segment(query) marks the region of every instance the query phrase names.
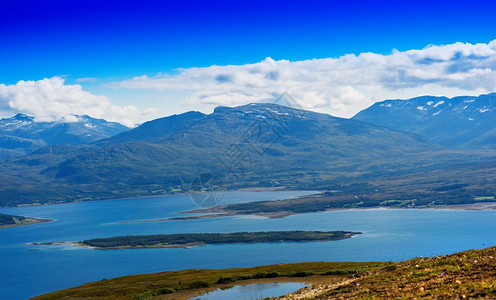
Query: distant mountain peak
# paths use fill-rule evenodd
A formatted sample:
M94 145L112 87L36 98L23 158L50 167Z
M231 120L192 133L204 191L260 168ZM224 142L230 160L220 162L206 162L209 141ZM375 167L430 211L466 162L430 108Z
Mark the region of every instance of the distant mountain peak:
M34 117L19 113L12 117L0 119L0 159L11 157L22 156L33 152L47 145L66 144L85 144L113 136L130 129L125 126L114 122L108 122L102 119L97 119L87 116L77 116L77 122L49 121L37 122Z
M439 144L451 147L474 148L496 147L496 92L478 96L462 96L450 98L446 97L424 96L403 100L387 100L378 102L357 114L354 119L394 129L416 133L424 136Z
M214 109L214 113L240 113L256 115L259 114L268 115L272 114L273 115L286 115L292 111L297 111L303 113L312 113L314 112L299 110L301 109L285 106L280 104L270 103L250 103L250 104L234 107L219 106Z
M12 119L28 121L33 121L34 119L34 117L30 116L27 115L22 113L20 113L16 114L13 118L12 116Z

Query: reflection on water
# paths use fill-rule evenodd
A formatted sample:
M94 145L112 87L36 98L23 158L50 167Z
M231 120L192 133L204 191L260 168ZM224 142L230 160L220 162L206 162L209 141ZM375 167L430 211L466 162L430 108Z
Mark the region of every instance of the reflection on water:
M278 297L295 291L307 286L307 284L295 282L286 282L284 283L267 283L244 285L237 285L231 288L224 290L218 290L194 297L190 298L190 300L194 300L199 299L204 300L221 300L244 299L249 300L262 299L268 297Z

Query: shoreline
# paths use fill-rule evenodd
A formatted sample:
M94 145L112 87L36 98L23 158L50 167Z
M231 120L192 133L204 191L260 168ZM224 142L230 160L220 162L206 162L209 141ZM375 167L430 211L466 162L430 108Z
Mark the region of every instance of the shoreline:
M205 246L208 244L200 243L174 244L168 245L161 245L139 246L129 246L107 247L98 247L90 246L80 242L32 242L30 243L25 243L26 246L60 246L64 245L69 246L80 248L84 248L94 250L114 250L137 249L151 249L170 248L174 248L187 249L195 247L200 247Z
M294 215L325 212L351 210L414 210L412 209L425 210L431 209L440 210L470 210L475 211L492 210L496 210L496 202L484 202L480 203L473 203L453 205L442 205L426 207L413 207L409 208L399 207L386 207L382 206L358 208L332 208L318 211L306 212L297 212L285 211L261 213L244 213L241 211L222 210L224 206L216 206L209 208L194 210L193 211L179 212L182 214L189 214L194 213L199 214L203 213L205 214L194 216L190 216L174 217L157 219L139 220L122 221L117 224L136 223L150 223L157 222L180 221L195 220L219 218L223 217L250 216L261 217L271 219L283 218Z
M461 210L492 210L496 209L496 202L478 202L476 203L461 204L455 205L448 205L444 206L432 207L432 208L436 209L440 209Z
M310 285L288 294L270 299L329 299L358 299L378 297L382 299L397 298L466 298L486 298L496 293L496 288L492 284L496 246L481 248L454 252L449 254L414 258L393 262L336 262L320 261L314 262L280 263L250 267L236 267L217 269L186 269L122 276L111 279L105 279L37 296L32 299L54 299L68 298L78 295L88 298L97 297L104 294L112 298L126 297L130 299L140 294L160 299L174 299L181 300L194 299L208 292L230 288L234 286L244 286L255 283L300 282Z
M33 225L37 224L46 223L54 221L53 219L41 219L29 217L25 217L25 219L24 220L19 222L20 223L5 225L0 225L0 230L3 229L19 227L24 226Z
M218 269L187 269L160 271L155 273L135 274L97 281L87 284L83 284L65 289L51 292L33 297L32 299L54 299L67 298L65 292L74 297L73 291L78 290L77 294L85 298L97 297L102 294L101 291L111 299L135 299L136 295L157 291L168 287L171 293L156 293L154 299L173 299L180 300L197 299L200 295L220 289L226 289L238 285L243 286L260 283L295 282L299 282L314 286L327 283L329 280L339 282L352 274L361 273L377 270L387 265L383 262L329 262L321 261L319 262L282 263L248 267L234 267ZM323 274L332 270L337 274ZM89 293L84 292L88 287L92 291Z
M206 191L204 192L184 192L171 194L153 195L135 196L131 196L115 198L107 199L109 198L99 199L86 200L66 201L60 201L49 203L35 203L19 204L15 206L0 206L0 209L30 207L45 206L66 204L73 203L93 202L98 201L112 201L132 199L143 199L157 197L165 197L182 195L197 194L212 193L216 191ZM315 190L302 190L298 189L296 190L288 189L285 187L272 187L268 188L264 187L255 187L251 188L244 188L232 190L227 190L223 193L248 192L246 193L269 192L311 192L320 193L323 191ZM296 197L301 197L303 196L294 196ZM285 198L280 200L286 200ZM309 194L309 196L314 194Z
M123 221L117 222L117 224L140 223L166 222L171 221L182 221L208 219L227 217L242 217L251 216L272 219L283 218L300 214L317 213L333 211L352 210L397 209L401 210L408 209L434 209L457 210L472 210L476 211L487 210L496 210L496 201L488 202L476 202L464 204L458 204L438 205L419 207L398 207L384 206L345 208L331 208L320 210L303 212L287 211L260 212L246 213L242 211L230 210L225 210L224 208L234 204L219 205L205 208L200 208L188 211L178 212L178 214L200 214L195 216L181 216L155 219L135 220ZM317 197L326 191L310 190L288 190L284 187L276 188L255 187L253 188L244 188L235 190L225 191L225 193L248 192L248 193L267 192L308 192L311 194L305 195L301 195L278 200L266 201L271 202L282 201L307 197ZM15 207L43 206L98 201L109 201L158 197L164 197L180 195L210 193L208 192L198 192L196 193L181 193L166 195L156 195L97 200L90 200L67 202L57 203L35 204L19 205ZM39 219L27 217L25 218L34 221L30 222L0 226L0 229L3 229L55 221L51 219ZM257 203L257 201L245 203ZM13 208L11 207L2 207L5 208Z
M331 208L323 210L308 212L297 212L287 211L260 213L243 213L235 211L226 211L221 208L234 204L222 204L206 208L201 208L189 211L181 212L181 214L196 213L209 213L216 214L216 216L192 216L165 218L153 220L135 220L118 222L121 223L149 222L176 221L194 219L198 219L240 215L245 216L257 216L271 218L280 218L303 213L360 209L360 210L369 209L439 209L462 210L489 210L496 209L496 200L488 202L476 202L464 204L455 204L439 205L420 207L401 207L381 206L353 208ZM132 199L143 199L155 197L164 197L197 194L211 193L214 191L207 191L205 192L184 192L172 194L159 195L133 196L109 199L82 200L62 202L44 203L20 204L16 206L0 206L0 209L5 208L15 208L56 205L64 204L88 202L101 201L114 201ZM328 190L301 190L299 189L293 190L286 187L250 187L231 190L227 190L223 193L228 193L245 192L249 193L266 192L308 192L308 195L302 195L271 201L282 201L307 197L318 197Z
M30 243L26 243L23 245L30 246L59 246L64 245L82 248L95 249L95 247L88 246L78 242L28 242Z

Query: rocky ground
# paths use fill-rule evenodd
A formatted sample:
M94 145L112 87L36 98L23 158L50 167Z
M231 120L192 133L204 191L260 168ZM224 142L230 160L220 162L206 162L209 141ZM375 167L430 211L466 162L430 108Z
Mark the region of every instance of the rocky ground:
M341 282L328 284L324 283L303 289L278 299L394 299L403 298L414 299L418 298L427 299L496 299L496 247L479 250L472 250L451 255L425 258L418 258L398 263L393 263L379 270L364 274L358 277L345 279Z

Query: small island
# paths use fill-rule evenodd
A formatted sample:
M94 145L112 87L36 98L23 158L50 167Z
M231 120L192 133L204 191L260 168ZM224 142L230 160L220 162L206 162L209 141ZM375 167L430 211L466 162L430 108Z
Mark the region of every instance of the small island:
M0 229L8 228L13 227L29 225L46 222L50 222L52 220L44 219L39 219L21 216L9 215L0 213Z
M270 231L268 232L248 232L226 233L199 233L177 234L144 235L134 236L126 236L106 238L98 238L84 241L74 244L79 246L90 247L100 250L105 249L121 249L144 248L182 248L212 244L241 243L258 243L281 242L304 242L331 241L351 238L361 232L341 231Z

